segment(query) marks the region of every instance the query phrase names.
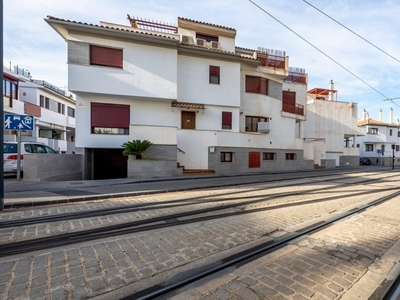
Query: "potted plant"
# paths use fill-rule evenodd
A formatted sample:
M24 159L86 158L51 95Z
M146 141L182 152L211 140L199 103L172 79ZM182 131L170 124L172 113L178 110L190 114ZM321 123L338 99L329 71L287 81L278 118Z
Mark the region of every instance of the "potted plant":
M123 155L127 156L131 155L135 155L137 160L138 159L142 159L144 157L144 153L152 144L150 141L146 140L140 141L142 140L131 140L133 141L128 141L124 143L121 145L124 149L123 151Z

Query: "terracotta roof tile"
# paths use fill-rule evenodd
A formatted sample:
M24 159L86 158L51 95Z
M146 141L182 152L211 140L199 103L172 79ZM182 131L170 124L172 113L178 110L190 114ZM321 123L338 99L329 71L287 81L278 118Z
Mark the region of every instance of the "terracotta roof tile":
M365 119L358 121L358 125L360 126L367 125L386 126L395 127L400 127L400 125L395 123L388 123L379 121L369 118L367 119Z
M140 34L153 36L162 37L170 39L176 39L174 38L169 36L157 34L150 33L148 32L144 32L137 30L129 30L115 27L109 26L98 25L84 22L75 21L59 18L48 15L47 18L50 20L60 21L69 23L82 25L100 28L112 29L114 30L128 32L136 33Z
M236 29L224 26L214 24L205 22L198 21L186 18L178 17L178 21L179 19L183 20L197 23L201 24L214 26L217 27L236 31Z
M174 101L171 103L171 107L177 107L191 109L205 109L205 105L203 104L194 103L190 103Z

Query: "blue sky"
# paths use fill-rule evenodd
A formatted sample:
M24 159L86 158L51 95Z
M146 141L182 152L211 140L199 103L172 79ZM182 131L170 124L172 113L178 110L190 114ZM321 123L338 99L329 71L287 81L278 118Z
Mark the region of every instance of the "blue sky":
M395 121L400 118L400 99L384 102L385 98L400 98L399 80L400 76L400 63L372 46L319 12L302 0L229 0L205 0L201 1L167 0L43 0L3 0L4 26L4 59L30 71L33 78L45 80L61 88L67 88L66 42L43 20L48 15L60 18L95 24L101 21L129 25L127 15L176 24L179 17L235 28L237 32L236 46L253 49L261 47L285 51L289 59L289 66L306 69L309 78L308 88L328 88L330 80L334 81L339 101L358 103L360 119L365 108L371 118L378 119L379 111L383 110L383 121L389 122L390 109L393 108ZM400 19L398 15L400 8L400 0L306 0L308 2L400 61ZM270 15L277 19L296 33L289 30ZM257 7L254 3L263 8L269 15ZM332 58L336 63L324 55L320 51Z

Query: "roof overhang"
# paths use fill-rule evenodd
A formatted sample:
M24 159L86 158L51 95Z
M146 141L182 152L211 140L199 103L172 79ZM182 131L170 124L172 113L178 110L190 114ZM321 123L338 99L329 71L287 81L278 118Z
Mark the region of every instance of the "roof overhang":
M182 102L174 101L171 103L171 107L183 108L190 109L205 109L205 105L204 104L192 103Z

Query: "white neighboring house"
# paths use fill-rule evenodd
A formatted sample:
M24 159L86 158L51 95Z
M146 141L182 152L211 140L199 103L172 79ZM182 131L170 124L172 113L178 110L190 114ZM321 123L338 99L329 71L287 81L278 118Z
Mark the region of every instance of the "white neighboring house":
M18 67L10 62L3 62L3 84L6 86L3 97L4 109L4 114L34 115L34 131L21 131L21 141L28 141L41 142L62 153L72 153L75 149L75 101L70 93L58 88L43 80L35 80L31 78L29 71ZM4 130L4 140L16 141L17 132L14 130Z
M359 166L359 152L356 141L358 136L364 135L358 128L358 103L337 101L337 90L335 90L332 79L328 89L324 88L315 88L308 91L307 114L307 119L305 123L304 142L305 156L314 160L315 165L327 167L342 166Z
M86 179L127 177L127 158L122 156L121 144L132 139L150 140L153 144L147 157L160 157L174 158L177 163L186 169L211 170L219 174L254 172L280 170L313 169L313 159L303 159L304 126L307 96L307 77L304 72L299 74L300 81L292 80L286 52L262 48L255 50L235 47L236 30L228 27L180 18L176 27L128 17L130 26L102 22L98 25L76 22L49 16L45 21L68 42L68 87L76 96L77 105L76 116L76 151L84 155Z
M389 113L389 122L384 122L382 110L379 113L379 120L375 120L369 117L368 111L364 110L363 115L363 119L358 121L358 124L365 135L357 139L357 143L359 144L359 151L360 157L369 158L373 165L391 166L393 163L393 153L394 155L394 165L400 165L400 123L398 119L396 124L394 121L393 110L392 108Z

